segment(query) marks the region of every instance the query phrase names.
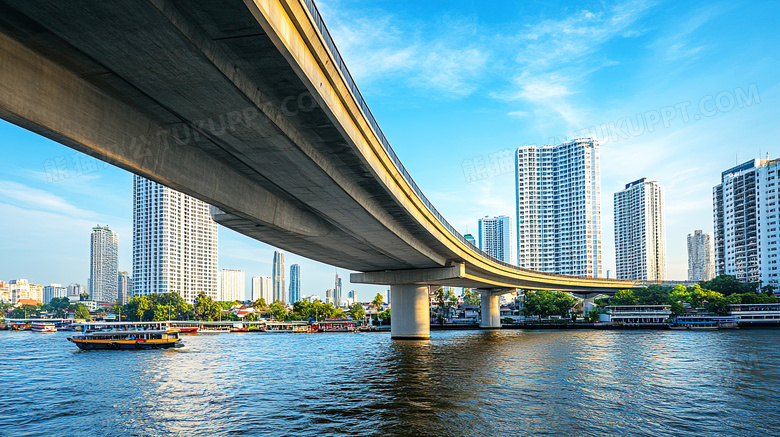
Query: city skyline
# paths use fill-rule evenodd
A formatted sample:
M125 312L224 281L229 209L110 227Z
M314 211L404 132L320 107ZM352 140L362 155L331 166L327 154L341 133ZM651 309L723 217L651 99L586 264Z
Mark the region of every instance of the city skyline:
M767 57L771 50L768 21L771 14L747 6L738 18L752 23L737 39L725 23L732 19L728 5L637 3L625 7L609 3L558 11L554 6L504 5L508 13L496 16L466 3L454 2L443 9L425 5L409 8L364 7L350 1L318 3L340 50L377 119L410 173L442 214L463 233L475 226L479 217L503 214L513 209L512 173L501 165L503 153L526 143L540 143L594 126L602 142L602 232L604 236L604 268L615 270L610 196L626 181L645 175L666 185L670 280L687 277L686 235L694 228L712 231L711 188L719 183L719 172L750 157L764 157L777 131L773 118L778 110L777 62ZM16 256L2 258L2 276L27 278L37 283L85 283L88 276L88 249L84 241L85 230L96 222L108 223L120 233L120 269L131 270L128 189L132 175L3 122L0 126L5 164L0 184L0 201L7 212L0 220ZM224 245L218 268L241 268L249 275L266 275L273 248L224 229L218 230ZM321 293L331 281L332 267L287 253L288 261L304 265L302 293ZM473 39L446 37L451 21L467 23L479 36ZM383 288L354 284L364 300ZM623 134L629 121L641 120L641 133ZM419 59L451 60L435 70ZM751 104L728 105L742 93L752 97ZM30 247L30 242L48 243L49 253L42 254ZM670 108L676 111L672 120L652 119ZM462 67L454 60L463 54L471 55ZM536 63L529 55L535 52L546 53ZM566 41L581 49L575 53L567 51ZM368 53L377 68L365 68ZM733 67L751 63L750 72ZM408 42L397 36L402 34L412 35ZM453 176L441 182L442 171ZM438 172L426 168L436 161ZM504 37L515 44L498 44ZM726 102L715 106L716 95ZM714 112L700 112L700 104Z

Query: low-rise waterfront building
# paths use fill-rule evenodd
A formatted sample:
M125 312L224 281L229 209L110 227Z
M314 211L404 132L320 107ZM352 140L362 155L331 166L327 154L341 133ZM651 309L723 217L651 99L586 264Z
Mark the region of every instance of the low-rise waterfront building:
M606 306L606 312L601 314L599 320L599 325L604 325L634 327L658 327L665 326L672 313L670 305L624 305L620 306Z
M728 305L729 314L741 325L772 324L776 324L780 325L780 303L765 303L763 304L734 304Z

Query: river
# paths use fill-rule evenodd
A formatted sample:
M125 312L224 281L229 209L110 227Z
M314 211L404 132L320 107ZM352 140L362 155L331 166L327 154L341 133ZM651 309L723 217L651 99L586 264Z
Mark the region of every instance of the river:
M80 351L65 338L73 333L0 332L0 436L100 435L111 436L334 435L642 435L776 435L780 429L780 330L751 330L704 332L662 331L520 331L496 331L434 331L430 341L392 341L387 333L339 334L234 334L185 336L185 348L174 350L128 351Z

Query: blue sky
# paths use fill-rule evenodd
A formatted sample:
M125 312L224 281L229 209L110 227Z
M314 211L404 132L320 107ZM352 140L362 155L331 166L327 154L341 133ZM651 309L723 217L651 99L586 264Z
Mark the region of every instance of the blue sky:
M779 157L780 61L776 31L779 2L513 2L435 1L419 2L338 0L317 2L328 27L370 107L402 161L435 206L461 232L476 231L478 217L515 213L513 170L506 163L507 152L525 144L545 144L588 133L601 139L602 217L605 268L614 268L612 195L629 182L645 176L665 186L669 278L685 279L687 266L685 236L695 229L712 230L711 191L723 169L755 157ZM85 283L88 276L89 234L94 224L107 224L120 234L120 269L131 270L131 175L9 124L0 121L0 230L0 279L26 278L36 283ZM220 268L242 268L248 276L271 274L272 247L220 228ZM322 294L332 286L335 268L287 254L286 262L302 264L302 294ZM344 289L358 289L360 299L367 300L383 287L344 284Z

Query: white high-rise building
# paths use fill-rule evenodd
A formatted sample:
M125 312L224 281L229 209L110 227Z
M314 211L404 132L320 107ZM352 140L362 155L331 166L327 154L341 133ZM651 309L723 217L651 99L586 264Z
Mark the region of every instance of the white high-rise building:
M272 278L269 276L256 276L252 278L252 301L256 301L262 297L269 306L272 302L273 292L272 282Z
M116 233L107 227L97 226L92 228L91 241L91 262L89 284L89 296L92 301L101 302L113 303L119 298L118 289L118 238Z
M279 251L274 251L272 277L273 287L273 302L280 301L286 304L288 299L287 294L287 289L285 288L284 253Z
M77 300L80 295L87 292L85 285L76 283L71 283L67 288L68 292L67 293L71 300Z
M770 160L755 159L724 171L721 175L721 183L713 188L713 204L716 274L726 274L735 276L740 282L758 283L780 287L780 237L778 196L780 192L780 159Z
M486 216L478 221L479 233L479 248L487 254L504 262L514 264L515 259L512 248L514 243L512 227L510 218L505 215L490 218Z
M176 291L187 303L194 303L200 291L217 300L218 231L209 211L209 205L201 201L136 175L134 179L133 224L133 295L163 294Z
M664 213L664 188L656 182L643 178L625 185L625 189L614 194L615 247L616 251L616 279L662 281L666 280L666 241Z
M245 292L245 274L243 270L229 269L222 269L219 275L220 281L220 295L218 299L220 301L243 301L246 299Z
M715 260L713 238L713 233L706 233L701 230L695 230L694 233L687 235L688 264L688 281L706 281L715 278Z
M127 271L119 271L118 274L118 292L122 305L127 304L129 300L132 296L132 290L131 281Z
M599 143L594 139L577 139L553 146L525 146L518 148L516 156L516 189L518 266L545 272L575 276L600 277L602 265L601 244Z
M53 298L66 298L68 288L64 287L60 284L51 284L48 286L44 286L43 289L42 299L44 304L49 304Z

